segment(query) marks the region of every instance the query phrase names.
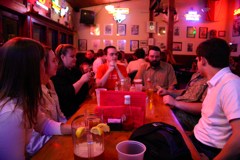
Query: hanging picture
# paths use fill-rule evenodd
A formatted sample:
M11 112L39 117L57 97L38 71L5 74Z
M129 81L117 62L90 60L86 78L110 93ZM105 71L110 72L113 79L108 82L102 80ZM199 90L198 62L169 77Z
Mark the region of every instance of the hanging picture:
M137 40L130 40L130 51L134 51L139 48L139 41Z
M125 51L126 45L126 40L117 40L117 50L121 51Z
M182 42L173 42L173 43L172 47L173 51L182 51Z
M112 35L113 29L113 25L112 24L108 24L104 26L104 35Z
M201 38L206 39L207 37L208 32L208 28L206 27L199 27L199 38Z
M148 21L147 24L147 32L150 33L156 33L156 22L152 21Z
M187 52L192 52L193 50L193 43L187 43Z
M117 35L121 36L125 36L126 34L126 24L117 24Z
M99 39L95 39L93 40L92 41L91 47L96 53L97 51L100 47L100 40Z
M131 35L139 35L139 25L132 25L131 28Z
M148 41L146 40L139 40L139 48L144 48L148 47Z
M87 40L85 39L79 39L78 42L78 50L81 51L86 51L87 49Z
M226 35L226 31L218 31L218 37L225 37Z
M159 27L158 28L158 35L163 36L166 34L166 28L162 26L161 26Z
M179 36L180 34L180 28L177 26L175 26L174 29L174 36Z
M196 30L196 28L192 26L188 26L187 29L187 38L195 38Z
M113 45L113 40L103 40L104 47L110 46Z
M240 18L236 19L234 19L233 24L232 36L235 37L236 36L240 36Z
M100 28L99 24L97 24L95 25L90 27L90 35L92 35L99 36L100 34Z

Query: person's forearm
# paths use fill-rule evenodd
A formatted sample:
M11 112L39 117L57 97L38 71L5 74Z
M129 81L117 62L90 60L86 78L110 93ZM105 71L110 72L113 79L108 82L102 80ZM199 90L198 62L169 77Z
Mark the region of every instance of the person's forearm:
M75 90L75 94L77 94L83 85L84 83L80 78L78 81L73 84L73 86Z
M181 101L176 101L175 103L175 107L179 109L192 114L199 115L201 114L202 103L185 102Z
M175 98L176 97L181 95L184 90L185 89L177 90L172 89L174 90L170 89L168 91L167 89L167 94L170 95Z
M107 81L108 77L109 77L110 71L107 71L101 79L96 79L96 80L97 87L103 87Z
M70 134L71 134L71 125L69 124L62 123L61 126L61 132L63 135Z

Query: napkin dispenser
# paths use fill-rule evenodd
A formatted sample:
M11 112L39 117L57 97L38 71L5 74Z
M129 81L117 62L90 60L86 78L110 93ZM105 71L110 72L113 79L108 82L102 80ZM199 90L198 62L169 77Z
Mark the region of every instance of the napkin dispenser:
M110 120L110 126L112 122L114 124L116 125L112 126L117 128L115 129L119 131L120 123L118 127L118 122L121 121L121 117L124 113L125 106L123 105L124 103L124 95L130 95L131 97L131 104L132 116L134 123L134 128L136 128L144 124L145 119L146 103L146 93L144 92L139 92L119 91L101 91L100 104L100 106L96 107L96 111L97 113L101 113L103 114L104 122L109 122Z

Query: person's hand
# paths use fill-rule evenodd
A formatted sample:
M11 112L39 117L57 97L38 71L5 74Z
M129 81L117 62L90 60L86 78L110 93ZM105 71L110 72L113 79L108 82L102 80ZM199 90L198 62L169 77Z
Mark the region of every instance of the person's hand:
M163 96L167 94L168 93L167 90L161 87L157 87L159 88L157 92L158 95Z
M169 95L167 95L163 97L163 103L168 105L172 107L177 106L175 105L176 101L173 97L172 97Z
M85 83L86 82L88 82L91 77L91 72L86 72L88 73L83 74L80 79L82 81Z
M117 67L116 62L112 61L110 62L109 63L109 68L108 69L110 73L112 71Z

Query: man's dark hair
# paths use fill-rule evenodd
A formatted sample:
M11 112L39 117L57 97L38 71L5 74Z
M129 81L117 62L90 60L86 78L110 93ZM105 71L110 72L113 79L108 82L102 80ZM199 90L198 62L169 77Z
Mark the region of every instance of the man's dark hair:
M134 53L134 54L138 59L143 58L145 58L145 53L144 49L140 48L138 49L136 49Z
M107 52L109 48L117 49L116 48L115 46L108 46L104 48L104 54L107 55Z
M218 38L212 38L201 43L197 48L196 52L198 57L204 57L212 67L219 68L223 68L229 66L229 65L230 47L226 41L222 39Z
M161 51L159 47L155 46L150 46L148 52L149 55L150 50L159 51L161 55Z

